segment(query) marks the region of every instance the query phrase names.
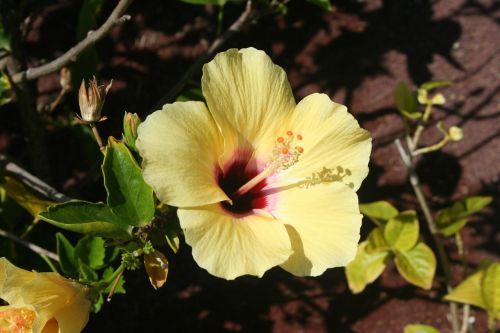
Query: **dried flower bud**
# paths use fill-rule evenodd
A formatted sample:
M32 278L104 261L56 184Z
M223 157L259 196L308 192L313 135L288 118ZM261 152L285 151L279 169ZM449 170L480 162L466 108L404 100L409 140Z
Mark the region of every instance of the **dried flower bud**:
M167 280L168 272L169 268L168 261L164 254L158 251L153 249L153 251L144 255L144 265L149 278L150 282L154 289L158 289L162 287Z
M141 121L139 117L136 113L133 114L127 111L124 116L123 123L123 134L124 140L127 146L135 151L136 150L135 143L137 136L137 129Z
M79 92L79 103L81 114L81 118L84 122L91 123L100 121L104 120L101 116L101 111L107 94L112 84L112 80L106 87L102 86L98 86L95 76L90 80L88 90L86 88L85 82L83 79Z
M448 133L449 138L454 141L460 141L463 137L463 133L462 129L456 126L453 126L449 128Z

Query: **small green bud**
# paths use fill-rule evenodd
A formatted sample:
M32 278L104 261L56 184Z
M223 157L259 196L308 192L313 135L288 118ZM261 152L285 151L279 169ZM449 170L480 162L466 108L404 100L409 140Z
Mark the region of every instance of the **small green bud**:
M106 96L112 84L112 80L107 86L98 86L95 76L89 82L89 86L87 90L84 79L82 82L79 92L79 104L81 115L81 120L86 123L92 123L104 120L105 118L101 116L101 111L105 101Z
M123 119L123 134L124 140L127 146L132 150L136 151L135 142L137 138L137 129L141 121L139 117L136 113L133 114L129 112L126 112Z
M155 251L155 250L151 242L149 241L148 241L144 244L143 249L143 253L145 254L149 254Z
M463 133L462 129L456 126L453 126L449 128L448 133L449 138L454 141L460 141L463 137Z
M125 268L129 270L135 270L139 268L141 264L141 262L138 257L138 253L135 251L131 253L127 252L122 254L122 263Z

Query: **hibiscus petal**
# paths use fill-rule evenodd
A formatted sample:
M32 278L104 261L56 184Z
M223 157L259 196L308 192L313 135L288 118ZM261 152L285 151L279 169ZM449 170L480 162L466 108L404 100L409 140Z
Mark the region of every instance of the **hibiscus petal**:
M239 50L231 49L216 55L214 59L203 67L202 88L210 111L219 126L225 139L225 154L231 154L237 148L245 148L249 145L253 146L257 152L261 151L269 155L275 140L283 132L286 125L285 121L295 108L295 101L285 73L282 68L274 64L264 52L253 48Z
M41 332L47 322L52 318L56 318L61 332L76 333L81 332L88 320L89 314L90 303L85 296L83 286L66 279L55 273L35 273L35 279L21 288L24 302L32 307L38 315L33 323L33 332Z
M210 205L202 207L185 209L181 207L178 211L181 226L184 230L186 242L192 246L193 257L199 265L215 276L227 279L232 279L245 274L261 276L269 269L284 262L292 253L290 241L285 228L282 223L266 214L256 213L245 217L237 218L230 215L217 205Z
M344 266L354 258L357 250L362 217L359 212L357 196L353 190L338 181L337 183L321 184L307 188L294 187L275 193L277 204L272 213L275 217L285 223L291 240L294 253L281 267L295 275L302 276L319 276L328 268Z
M348 112L345 106L332 102L326 94L313 94L306 97L298 104L291 121L290 126L295 132L302 134L303 140L296 142L305 150L297 163L279 175L281 184L297 182L309 177L325 168L329 168L335 174L346 175L342 181L357 190L368 173L368 164L371 148L371 138L369 132L361 128L353 116Z
M143 159L143 174L146 181L154 190L159 199L166 204L183 207L209 204L229 199L226 195L218 186L216 177L218 158L223 153L223 139L212 117L203 103L199 102L179 102L165 105L161 111L157 111L150 115L138 128L138 137L136 145Z

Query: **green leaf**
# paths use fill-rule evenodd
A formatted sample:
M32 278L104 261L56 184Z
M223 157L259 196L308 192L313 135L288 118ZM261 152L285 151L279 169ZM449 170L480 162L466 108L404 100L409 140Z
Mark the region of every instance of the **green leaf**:
M126 290L124 289L124 285L125 281L122 275L119 280L115 290L114 291L115 294L125 294ZM102 278L102 280L107 280L114 274L114 270L112 267L108 267L103 273ZM111 283L105 290L106 294L110 292L112 287L113 287L113 283Z
M459 231L466 223L468 217L479 211L491 203L493 197L487 196L470 196L456 202L450 207L439 210L436 215L436 224L442 234L446 236L449 236Z
M428 325L416 324L411 324L404 327L404 333L441 333L437 329L433 327Z
M482 286L481 286L484 275L484 271L485 270L481 269L468 277L443 298L448 301L474 305L482 308L486 310L486 305L483 299L482 294Z
M142 176L141 169L124 143L120 142L113 138L110 138L109 143L106 149L104 160L102 167L104 178L104 183L108 194L107 199L108 205L115 214L132 225L137 226L143 226L150 222L154 215L155 209L153 191L151 187L145 183Z
M487 267L482 280L482 297L486 306L486 308L490 316L500 320L500 263L494 263Z
M77 262L75 259L75 250L71 243L67 240L63 234L58 232L56 233L57 249L57 253L59 257L59 263L61 268L64 273L70 276L78 276L78 267Z
M2 72L1 74L0 72L0 106L9 103L11 100L11 86L9 81L6 75Z
M424 83L418 88L421 89L426 90L428 91L436 88L439 87L452 85L454 83L451 81L446 80L442 80L440 81L432 81Z
M306 0L309 2L315 5L320 7L321 8L326 11L331 11L332 9L332 8L331 4L329 0Z
M86 264L80 261L79 260L79 265L80 269L79 270L80 276L80 280L84 282L94 282L98 280L98 274Z
M377 201L372 203L362 204L359 205L361 213L366 216L374 220L379 224L385 224L385 222L398 214L398 210L387 201Z
M105 253L105 241L100 237L86 236L80 239L75 248L75 254L78 259L86 265L93 269L98 269L102 267L104 263Z
M371 253L379 251L389 251L391 250L390 246L387 242L384 237L384 234L383 227L377 227L370 232L367 238L367 243L368 243L365 249L366 253Z
M346 275L349 287L353 293L358 293L364 290L366 285L374 281L384 270L390 258L390 252L386 251L382 251L371 253L367 253L365 250L368 243L366 241L359 244L357 253L355 259L346 266Z
M396 105L399 111L403 113L403 115L413 119L415 118L419 118L421 113L417 110L417 99L416 94L412 92L404 82L399 82L394 91L394 96Z
M450 222L447 224L441 224L437 223L437 226L441 234L442 234L447 237L448 236L450 236L454 234L460 230L466 225L467 221L467 219L462 219L460 220L454 220Z
M129 233L130 227L114 214L108 206L100 203L94 203L83 201L72 201L53 206L46 211L38 215L41 219L49 223L66 230L77 232L94 236L98 236L120 240L127 240L131 238Z
M409 282L424 289L430 289L432 284L436 268L436 259L432 250L424 243L420 242L410 250L406 251L397 251L396 253L395 262L397 269L401 276Z
M414 247L418 239L419 233L419 225L417 216L415 211L405 211L390 219L384 227L384 238L391 247L400 251L405 251Z

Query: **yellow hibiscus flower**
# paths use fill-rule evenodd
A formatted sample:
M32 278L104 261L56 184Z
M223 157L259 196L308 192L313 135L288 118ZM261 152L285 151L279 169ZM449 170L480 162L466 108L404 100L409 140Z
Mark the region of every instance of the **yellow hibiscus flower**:
M90 301L86 298L87 292L83 286L75 282L68 280L56 273L42 273L26 271L13 265L5 258L0 258L0 298L6 301L10 305L0 307L0 333L80 333L88 321L90 306Z
M178 207L178 215L187 243L192 246L193 257L199 265L214 275L231 280L245 274L261 276L272 267L278 265L293 274L301 276L322 274L327 268L344 266L355 257L361 221L356 191L367 174L371 142L370 134L361 128L344 106L334 103L326 94L311 94L296 105L286 74L264 52L251 48L238 50L233 49L220 53L203 68L202 88L207 104L200 102L179 102L165 105L161 111L154 112L138 128L137 147L143 158L143 172L146 182L152 186L160 200L166 204Z

